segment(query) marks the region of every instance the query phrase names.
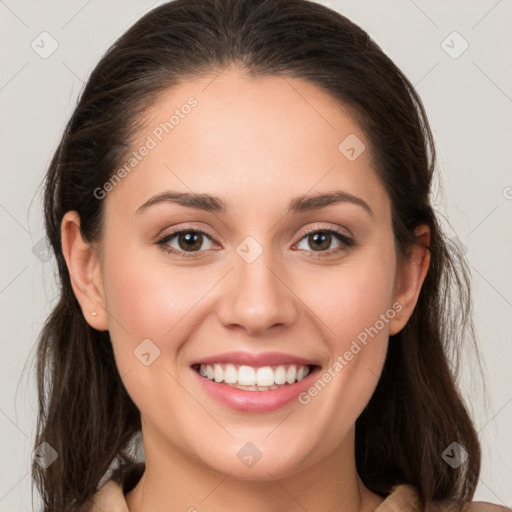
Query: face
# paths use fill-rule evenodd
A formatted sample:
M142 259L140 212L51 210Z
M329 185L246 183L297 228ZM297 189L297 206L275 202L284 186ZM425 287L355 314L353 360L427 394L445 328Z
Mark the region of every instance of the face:
M99 289L105 308L93 321L110 332L118 368L126 389L141 412L146 455L177 457L240 478L282 477L351 452L355 422L373 393L382 370L389 337L405 323L392 228L390 200L374 169L365 135L348 112L326 93L302 80L276 77L252 78L239 69L229 69L220 74L201 77L165 92L148 112L131 160L118 180L106 185L104 230L98 260ZM204 201L189 201L175 194L200 194ZM318 198L327 193L332 200Z

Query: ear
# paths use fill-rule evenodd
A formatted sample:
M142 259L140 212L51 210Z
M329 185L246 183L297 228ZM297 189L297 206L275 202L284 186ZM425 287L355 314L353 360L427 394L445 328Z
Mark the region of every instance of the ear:
M390 322L390 329L389 334L393 335L402 330L411 316L416 305L421 288L428 270L430 259L430 253L428 248L430 244L430 228L426 225L421 225L416 228L415 233L417 242L411 247L409 257L404 261L400 262L395 283L394 302L400 304L401 308Z
M80 217L76 211L69 211L64 215L61 225L61 235L63 255L70 275L71 284L75 295L80 305L86 321L92 327L100 331L108 329L108 317L105 309L104 292L101 277L100 263L96 249L88 243L84 241L80 229Z

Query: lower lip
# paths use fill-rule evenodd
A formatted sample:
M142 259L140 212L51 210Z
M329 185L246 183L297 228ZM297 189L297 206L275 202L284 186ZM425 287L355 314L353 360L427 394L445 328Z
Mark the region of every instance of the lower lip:
M238 389L230 386L224 383L218 383L211 380L200 375L196 370L191 369L196 375L204 389L209 395L221 403L235 410L245 412L254 412L256 413L273 411L281 408L291 403L312 384L320 370L319 366L314 368L309 375L301 381L294 384L290 384L278 389L263 391L247 391Z

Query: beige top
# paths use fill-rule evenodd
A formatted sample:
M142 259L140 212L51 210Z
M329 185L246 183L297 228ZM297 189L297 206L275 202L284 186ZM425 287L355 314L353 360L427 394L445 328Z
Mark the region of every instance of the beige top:
M123 491L123 487L113 480L110 480L94 495L93 504L89 512L129 512ZM417 512L419 509L417 503L417 494L414 488L407 484L400 484L393 487L390 493L384 500L373 512ZM465 505L460 512L512 512L511 508L487 502L472 502ZM454 504L448 503L437 504L432 508L432 512L455 512L457 509Z

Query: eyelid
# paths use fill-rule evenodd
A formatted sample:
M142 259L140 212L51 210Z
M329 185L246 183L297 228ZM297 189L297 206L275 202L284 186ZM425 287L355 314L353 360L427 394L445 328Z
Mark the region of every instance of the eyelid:
M187 230L205 234L215 241L215 236L207 229L189 225L185 224L186 225L179 225L178 227L172 228L164 234L157 237L158 240L160 240L167 237ZM299 241L305 236L313 232L320 231L334 231L343 234L341 230L345 230L347 232L346 236L351 239L353 236L351 232L348 228L339 226L333 227L329 227L323 226L318 223L315 227L305 228L299 232L298 237L300 238L296 241Z
M180 225L177 227L170 228L169 231L165 231L165 233L157 237L157 242L173 235L178 234L184 231L191 231L207 235L209 237L214 241L215 237L210 231L205 228L187 225Z
M340 257L339 255L346 252L351 249L355 248L358 244L352 235L348 235L339 227L333 228L329 227L329 228L318 226L301 233L298 240L293 246L297 246L304 239L311 234L323 232L335 237L339 243L338 247L324 251L303 250L299 249L299 251L304 251L312 254L310 258L319 260Z
M217 243L215 237L208 230L201 228L189 226L185 225L185 226L180 225L179 227L172 228L168 231L163 234L158 236L155 243L164 245L168 239L172 239L173 237L178 235L184 232L190 232L199 233L208 237L213 243ZM203 250L198 252L204 252Z
M338 241L346 247L332 249L325 251L305 251L317 254L316 258L328 257L338 253L340 251L357 245L351 233L347 228L343 228L339 226L335 227L326 227L319 224L315 226L306 228L299 233L297 241L292 245L295 246L301 242L308 235L319 232L325 232L339 237ZM189 252L185 251L177 250L171 247L165 247L168 241L178 235L185 232L192 232L199 233L208 237L214 244L217 243L215 238L208 230L188 225L181 225L172 229L159 237L156 242L157 245L162 245L163 250L170 253L185 258L196 257L202 253L208 251L193 251ZM343 230L347 231L349 234L344 233Z
M339 226L333 227L330 226L328 227L318 224L315 227L306 228L299 233L299 241L305 236L312 233L319 231L331 231L336 232L345 236L352 239L353 237L351 231L347 228ZM347 232L346 235L343 230Z

